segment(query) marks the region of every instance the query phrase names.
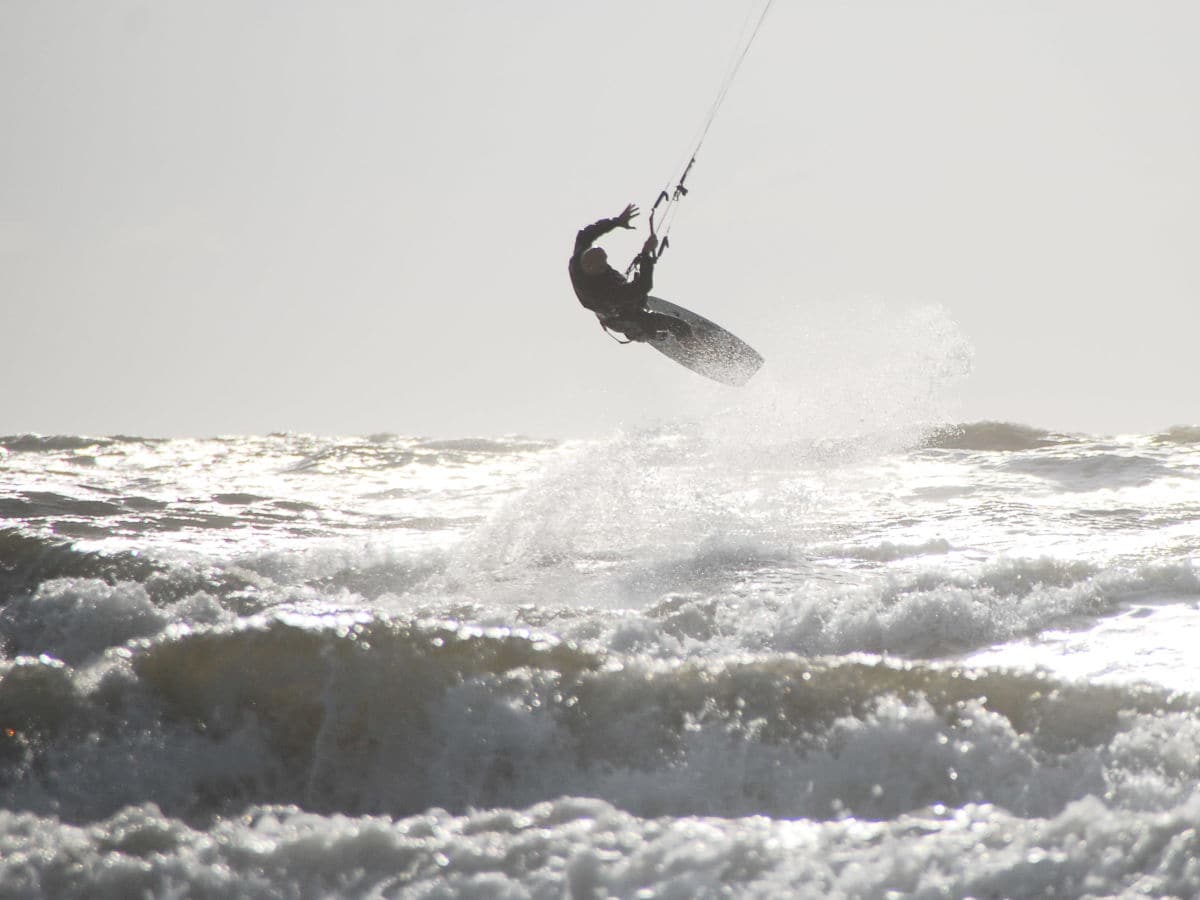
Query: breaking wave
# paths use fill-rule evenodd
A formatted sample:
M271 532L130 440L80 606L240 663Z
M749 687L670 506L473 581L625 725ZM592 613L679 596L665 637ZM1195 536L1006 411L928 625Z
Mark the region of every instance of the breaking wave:
M1075 438L1024 425L1004 422L985 421L940 427L928 433L919 445L931 449L965 450L983 452L1006 452L1043 449L1073 442Z
M1191 795L1200 779L1200 729L1190 712L1193 700L1149 687L1071 685L1041 674L789 655L699 662L624 659L537 631L380 617L359 611L310 613L294 609L231 623L168 629L153 638L135 636L101 658L66 645L78 668L44 654L7 662L0 690L0 789L4 807L90 822L131 804L153 803L170 815L194 820L260 803L286 803L325 813L411 815L428 808L523 807L565 794L592 796L639 816L692 815L889 818L935 804L989 803L1021 816L1053 816L1090 793L1130 809L1167 809ZM1159 744L1168 733L1173 749L1167 766Z

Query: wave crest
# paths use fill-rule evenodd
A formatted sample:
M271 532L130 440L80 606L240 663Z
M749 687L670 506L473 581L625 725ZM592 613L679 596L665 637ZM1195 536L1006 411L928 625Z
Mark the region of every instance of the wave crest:
M1049 815L1088 793L1104 793L1131 808L1176 803L1200 778L1200 730L1189 717L1190 700L1149 688L1066 683L1035 673L782 656L685 663L614 658L535 631L383 618L360 612L316 615L295 610L218 627L168 630L154 639L135 641L85 670L48 659L23 658L0 669L0 724L12 734L0 740L0 799L8 809L54 809L67 819L102 817L127 804L153 802L174 815L206 816L259 803L294 803L319 812L412 814L429 808L520 807L566 794L597 797L642 816L705 814L885 818L935 803L994 802L1025 815ZM1168 718L1176 734L1168 767L1153 747ZM120 778L117 765L138 770L138 779Z
M932 430L920 443L921 448L929 449L965 450L983 452L1007 452L1039 449L1060 445L1074 441L1071 437L1020 424L996 421L981 421L972 423L945 426Z

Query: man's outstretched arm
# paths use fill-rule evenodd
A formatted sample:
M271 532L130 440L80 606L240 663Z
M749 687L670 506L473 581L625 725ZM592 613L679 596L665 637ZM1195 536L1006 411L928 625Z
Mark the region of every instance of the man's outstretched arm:
M602 236L618 227L632 228L631 220L639 214L638 208L634 204L630 204L616 217L602 219L580 230L575 241L574 256L578 257Z

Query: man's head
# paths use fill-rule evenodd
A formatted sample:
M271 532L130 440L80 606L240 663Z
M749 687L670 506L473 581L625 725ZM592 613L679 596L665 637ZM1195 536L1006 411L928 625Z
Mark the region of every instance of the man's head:
M599 247L591 247L583 253L580 259L580 265L585 274L592 275L600 274L608 268L606 251Z

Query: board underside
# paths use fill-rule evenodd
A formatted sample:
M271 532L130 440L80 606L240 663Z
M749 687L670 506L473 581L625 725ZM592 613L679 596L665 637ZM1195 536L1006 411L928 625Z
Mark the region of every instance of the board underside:
M672 335L664 335L647 342L654 348L676 362L701 375L730 386L744 386L763 364L763 357L741 339L702 316L661 298L650 296L645 304L648 310L682 319L692 328L693 339L682 343Z

